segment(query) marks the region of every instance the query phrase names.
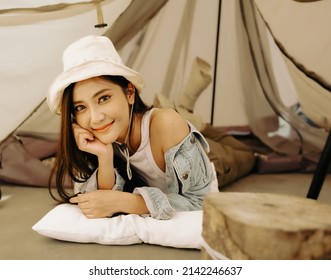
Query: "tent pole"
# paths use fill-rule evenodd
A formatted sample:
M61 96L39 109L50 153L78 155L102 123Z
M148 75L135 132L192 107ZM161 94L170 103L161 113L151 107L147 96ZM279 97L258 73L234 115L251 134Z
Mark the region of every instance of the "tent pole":
M315 171L313 177L310 187L307 194L306 198L309 198L317 200L328 172L328 169L330 165L331 149L331 130L330 130L324 147L321 153L320 158Z
M219 40L220 26L221 10L222 0L219 0L218 18L217 25L216 41L215 52L214 72L213 85L212 99L211 118L211 122L210 120L211 125L213 125L214 119L214 110L215 104L216 86L217 68L218 60L218 56Z

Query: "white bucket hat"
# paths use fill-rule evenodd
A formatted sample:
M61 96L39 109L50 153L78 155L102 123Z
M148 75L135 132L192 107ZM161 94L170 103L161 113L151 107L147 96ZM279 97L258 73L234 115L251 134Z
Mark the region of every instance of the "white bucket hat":
M110 75L123 76L135 86L139 93L141 93L144 83L141 75L137 72L125 66L110 39L104 36L98 36L90 35L80 39L68 46L63 55L63 72L55 79L50 88L47 97L47 101L51 111L60 115L61 111L60 105L63 93L66 87L73 83L95 77L105 75Z

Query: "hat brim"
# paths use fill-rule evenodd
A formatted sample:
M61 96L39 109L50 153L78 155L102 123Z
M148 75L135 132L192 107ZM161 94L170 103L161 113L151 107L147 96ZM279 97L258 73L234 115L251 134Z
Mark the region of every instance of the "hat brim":
M106 61L90 61L79 65L63 72L56 78L52 84L48 93L47 99L48 105L51 111L60 115L61 111L61 107L60 105L64 91L70 84L81 81L91 78L105 75L116 76L123 76L134 85L138 92L140 94L144 85L143 79L139 73L121 64L116 64L112 62Z

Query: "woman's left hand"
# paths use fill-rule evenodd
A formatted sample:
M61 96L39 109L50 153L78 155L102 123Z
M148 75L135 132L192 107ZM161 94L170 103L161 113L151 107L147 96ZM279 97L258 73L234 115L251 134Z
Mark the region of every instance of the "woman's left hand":
M114 190L98 190L96 191L88 192L71 198L69 203L77 203L80 208L87 218L101 218L110 217L117 213L138 214L148 214L149 211L142 196L138 194L131 193Z
M120 206L119 203L120 199L119 196L121 192L112 190L98 190L92 192L84 193L70 199L70 203L77 203L80 208L87 218L102 218L111 216L121 211L119 210Z

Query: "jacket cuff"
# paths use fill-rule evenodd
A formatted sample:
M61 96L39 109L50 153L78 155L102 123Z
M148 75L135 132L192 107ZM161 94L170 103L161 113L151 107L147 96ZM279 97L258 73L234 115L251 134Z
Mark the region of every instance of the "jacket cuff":
M172 218L173 215L175 211L175 209L171 207L171 206L166 195L160 190L156 188L150 187L138 187L140 188L135 188L133 193L138 194L140 194L143 198L150 213L150 217L161 220L166 220Z

